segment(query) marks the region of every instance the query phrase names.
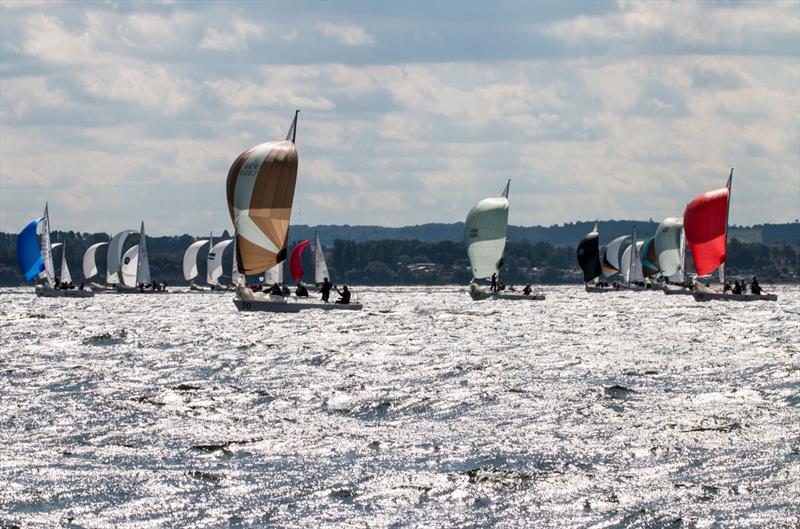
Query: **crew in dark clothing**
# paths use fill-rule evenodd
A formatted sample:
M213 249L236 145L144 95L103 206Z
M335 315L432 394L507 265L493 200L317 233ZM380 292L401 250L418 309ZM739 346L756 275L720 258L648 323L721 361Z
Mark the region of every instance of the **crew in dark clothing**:
M338 304L349 304L350 302L351 294L346 284L341 291L337 288L336 290L340 297L336 302Z
M732 290L731 285L729 281L725 281L723 289L723 293L726 293Z
M493 273L491 277L491 291L494 292L498 290L497 274Z
M283 296L283 293L281 288L279 284L277 283L276 283L270 288L269 293L270 295Z
M526 294L526 296L531 294L531 285L529 284L527 284L522 291L525 296Z
M758 282L756 277L754 276L751 283L750 287L751 293L757 295L761 295L762 291L762 290Z
M738 280L734 282L734 285L732 290L733 294L737 295L742 293L742 287L739 281Z
M333 286L327 277L324 277L323 283L320 287L321 298L325 303L329 302L330 292Z
M291 294L290 289L283 283L281 286L281 294L284 296L290 296Z
M308 297L309 295L307 288L303 284L302 282L298 282L295 293L297 297Z

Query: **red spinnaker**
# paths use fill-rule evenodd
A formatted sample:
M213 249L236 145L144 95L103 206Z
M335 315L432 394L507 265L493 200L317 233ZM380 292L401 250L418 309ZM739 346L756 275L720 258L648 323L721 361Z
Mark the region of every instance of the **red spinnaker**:
M684 213L684 226L685 238L693 256L696 271L698 275L708 275L726 261L726 241L729 189L725 187L702 194L690 202L687 206Z
M301 263L301 255L306 246L312 241L308 240L305 240L296 245L291 254L289 263L291 276L293 281L298 281L303 276L304 272Z

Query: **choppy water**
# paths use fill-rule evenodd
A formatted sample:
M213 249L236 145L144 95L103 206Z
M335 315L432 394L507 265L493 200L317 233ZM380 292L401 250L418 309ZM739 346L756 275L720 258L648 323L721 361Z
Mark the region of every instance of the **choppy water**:
M0 524L32 527L799 527L800 511L800 288L779 287L779 303L696 303L690 297L645 293L586 294L577 287L548 288L547 302L471 302L463 287L358 289L367 309L360 313L238 314L228 294L96 296L93 300L37 299L29 289L2 289L0 305Z

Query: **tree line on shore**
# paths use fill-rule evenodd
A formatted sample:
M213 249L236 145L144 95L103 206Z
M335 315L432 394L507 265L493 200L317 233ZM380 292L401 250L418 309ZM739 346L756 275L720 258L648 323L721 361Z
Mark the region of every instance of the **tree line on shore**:
M338 283L380 285L466 284L472 278L465 248L462 242L445 241L431 242L416 240L368 240L359 242L336 238L331 246L326 249L326 258L332 279ZM512 284L540 283L545 284L581 283L581 276L576 262L574 246L556 245L541 241L533 243L524 240L507 244L502 272L503 281ZM729 242L726 270L729 277L757 275L763 282L800 282L800 246L793 244L779 244L767 245L755 242L743 242L733 237ZM188 235L147 238L152 278L159 281L166 281L171 285L187 285L182 275L182 260L185 249L196 239ZM65 243L68 265L76 282L83 282L82 261L84 250L96 242L109 241L109 236L103 233L53 232L51 240ZM16 286L23 282L16 264L16 234L0 233L0 286ZM303 254L304 281L313 282L313 259L311 251ZM230 277L232 246L228 246L223 260L225 277ZM106 269L105 251L97 251L98 270ZM204 251L200 253L198 264L201 279L205 274ZM55 256L57 270L60 263L60 249ZM136 243L131 240L128 247Z

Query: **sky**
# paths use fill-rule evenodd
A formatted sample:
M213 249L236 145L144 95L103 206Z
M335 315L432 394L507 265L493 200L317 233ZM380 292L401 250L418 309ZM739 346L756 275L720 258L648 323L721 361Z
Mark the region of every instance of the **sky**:
M510 224L545 225L590 219L656 219L681 215L687 202L700 193L723 186L731 167L735 168L729 222L742 225L791 221L800 217L800 2L451 2L16 2L1 0L0 5L0 231L17 232L49 203L52 229L112 232L146 223L149 235L220 232L231 227L225 197L226 172L237 155L254 144L285 138L295 108L301 109L297 138L300 159L292 222L298 224L374 224L393 226L462 221L474 202L498 194L511 177Z

